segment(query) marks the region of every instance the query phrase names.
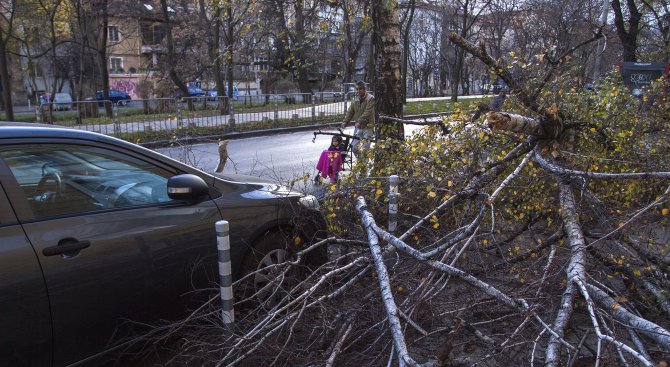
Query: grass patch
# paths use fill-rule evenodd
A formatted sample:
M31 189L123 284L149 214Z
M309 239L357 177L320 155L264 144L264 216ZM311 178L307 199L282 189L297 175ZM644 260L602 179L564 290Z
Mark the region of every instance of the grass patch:
M36 122L36 117L34 114L28 115L16 115L15 113L14 119L11 121L22 122ZM1 114L0 115L0 120L5 121L7 120L4 114L5 113Z
M437 113L449 111L454 111L457 107L467 111L475 108L474 105L479 102L490 102L490 98L486 97L479 97L477 98L460 99L456 104L448 100L438 100L430 101L432 100L410 102L404 105L404 115L411 115L422 114Z

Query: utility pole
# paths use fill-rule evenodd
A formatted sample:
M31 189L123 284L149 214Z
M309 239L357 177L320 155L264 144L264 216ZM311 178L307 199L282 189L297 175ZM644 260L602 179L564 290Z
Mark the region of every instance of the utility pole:
M595 83L600 76L602 54L604 51L604 43L602 38L598 40L597 47L597 52L596 56L595 61L593 76L593 82ZM603 0L603 7L601 17L601 24L603 27L606 25L608 18L610 4L610 0Z

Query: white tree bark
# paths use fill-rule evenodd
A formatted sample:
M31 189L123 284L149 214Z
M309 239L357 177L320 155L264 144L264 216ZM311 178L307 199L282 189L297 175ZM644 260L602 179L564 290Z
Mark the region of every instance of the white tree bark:
M359 197L356 203L356 208L361 214L363 225L367 232L370 248L378 278L382 298L386 311L390 329L401 366L405 365L416 366L418 365L409 355L403 333L401 328L398 308L393 296L388 272L384 263L381 248L379 245L379 239L373 228L373 219L371 214L367 210L365 202L363 198Z
M502 130L507 131L537 136L544 136L548 134L538 120L520 115L500 112L489 112L486 118L490 128L494 131Z

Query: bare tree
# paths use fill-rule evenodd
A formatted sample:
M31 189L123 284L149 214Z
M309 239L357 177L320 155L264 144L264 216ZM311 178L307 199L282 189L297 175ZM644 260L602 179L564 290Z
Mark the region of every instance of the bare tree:
M14 21L16 13L16 1L0 3L0 85L2 88L2 102L5 112L5 119L12 121L14 116L11 93L11 75L9 69L9 53L10 41L14 32Z
M637 61L637 48L638 36L640 28L640 23L642 19L642 15L638 8L638 6L634 0L625 0L626 7L622 8L620 0L612 0L612 7L614 11L614 21L619 38L623 47L623 61ZM627 9L628 19L624 19L624 9Z
M182 96L189 96L188 87L177 71L176 67L177 65L175 43L173 35L173 22L171 13L175 11L168 5L167 0L160 0L163 19L166 34L165 40L166 44L166 66L168 75L170 79L179 90ZM189 109L192 108L192 102L189 98Z
M96 55L103 96L103 100L109 100L109 67L107 57L107 51L109 16L109 0L96 0L94 3L94 8L97 12L96 17L98 21L95 28L96 41L95 44ZM105 103L105 109L108 117L112 117L112 107L110 103Z
M355 74L357 61L365 44L365 39L369 36L371 28L371 21L370 10L368 1L353 0L342 0L339 5L343 12L343 27L344 31L343 60L344 70L343 83L353 82L353 75Z
M407 84L408 66L409 58L410 38L409 38L412 27L416 6L416 0L411 0L407 6L400 23L401 29L403 36L403 47L402 78L403 102L406 103L407 95Z
M455 16L457 17L455 24L456 28L462 38L468 38L473 27L483 12L487 11L492 0L456 0L454 3ZM458 99L459 89L465 63L465 52L458 47L455 51L455 57L453 66L451 72L451 87L452 91L451 100L455 102Z
M654 20L650 25L652 31L648 41L652 53L660 53L665 61L670 63L670 2L666 0L650 1L642 1L644 8L650 13Z

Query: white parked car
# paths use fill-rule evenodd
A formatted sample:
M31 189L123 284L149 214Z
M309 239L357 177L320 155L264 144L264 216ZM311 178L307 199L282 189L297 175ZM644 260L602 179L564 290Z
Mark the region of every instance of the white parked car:
M54 108L57 110L71 110L72 108L73 100L70 94L68 93L56 93L54 97Z

